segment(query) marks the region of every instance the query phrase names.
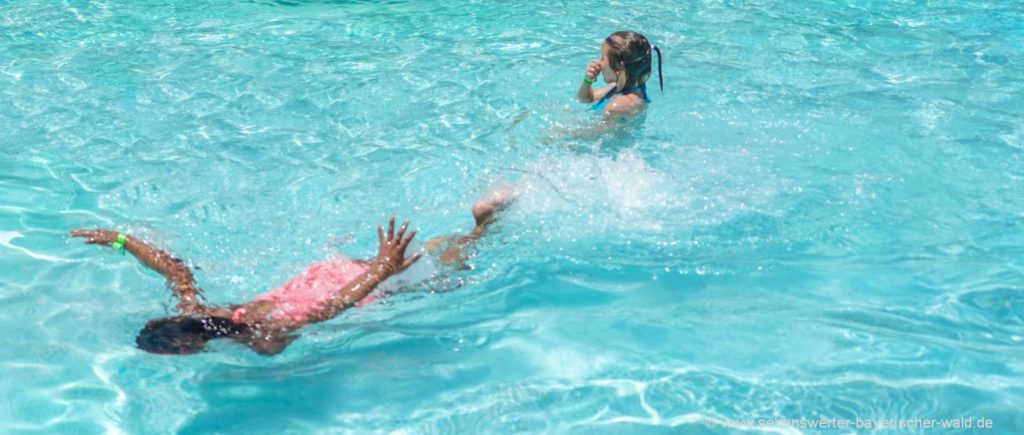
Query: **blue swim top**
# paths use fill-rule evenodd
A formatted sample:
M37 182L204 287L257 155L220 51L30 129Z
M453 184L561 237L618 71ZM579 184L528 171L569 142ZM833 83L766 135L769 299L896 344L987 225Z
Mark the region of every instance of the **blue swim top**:
M644 101L648 103L651 102L646 91L646 85L641 85L626 90L620 94L614 95L617 89L617 86L613 86L605 95L592 106L592 110L603 110L607 103L619 96L632 93L638 90L640 90Z

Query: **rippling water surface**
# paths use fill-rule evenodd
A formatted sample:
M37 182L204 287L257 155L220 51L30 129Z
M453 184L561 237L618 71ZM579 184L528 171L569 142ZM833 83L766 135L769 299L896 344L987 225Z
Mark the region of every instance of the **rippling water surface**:
M416 432L702 432L737 418L988 418L1001 433L1024 432L1024 51L1024 3L1017 1L695 1L545 2L338 1L130 2L28 0L0 4L0 344L0 431L276 433L380 429ZM515 185L522 197L481 244L472 269L310 328L284 354L268 359L226 342L192 358L147 355L132 346L145 320L166 314L170 299L159 277L128 258L66 239L69 228L97 226L128 229L190 260L210 301L223 304L248 299L337 250L362 258L374 253L374 226L391 213L411 217L426 236L467 230L473 200L499 184ZM603 36L621 28L641 30L664 50L666 85L640 120L606 134L588 134L597 120L573 100L574 90Z

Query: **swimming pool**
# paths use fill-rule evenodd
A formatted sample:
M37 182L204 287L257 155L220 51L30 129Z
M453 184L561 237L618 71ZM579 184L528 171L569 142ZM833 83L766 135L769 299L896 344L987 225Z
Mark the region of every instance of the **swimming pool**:
M989 419L1000 434L1024 431L1024 317L1024 82L1024 7L1019 2L619 1L493 3L428 1L48 2L32 0L0 4L0 264L0 432L289 433L377 430L414 432L704 432L747 419ZM444 285L398 296L307 330L284 354L267 359L226 342L196 357L146 355L132 346L144 321L165 314L170 300L159 278L130 259L66 239L69 228L99 226L129 229L191 260L212 303L242 301L284 281L303 266L339 250L360 258L374 253L374 226L390 213L413 218L423 236L461 231L473 224L468 209L476 197L502 182L516 185L522 196L480 247L472 270L452 275ZM603 35L623 28L643 31L664 51L666 85L642 119L619 132L595 137L576 134L595 120L572 96Z

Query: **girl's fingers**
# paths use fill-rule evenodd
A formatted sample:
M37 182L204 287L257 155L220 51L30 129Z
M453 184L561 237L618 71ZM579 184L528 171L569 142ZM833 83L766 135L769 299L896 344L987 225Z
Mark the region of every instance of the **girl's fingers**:
M405 232L407 229L409 224L409 220L405 220L396 235L396 238L400 241L401 241L403 237Z
M89 236L94 233L94 230L83 230L79 229L81 230L72 230L70 233L71 236L76 237L82 237Z
M408 245L412 240L415 236L418 230L419 229L415 229L409 233L403 240L402 243L403 247Z
M422 253L417 253L410 257L404 262L403 267L408 267L415 263L415 262L419 260L422 255Z

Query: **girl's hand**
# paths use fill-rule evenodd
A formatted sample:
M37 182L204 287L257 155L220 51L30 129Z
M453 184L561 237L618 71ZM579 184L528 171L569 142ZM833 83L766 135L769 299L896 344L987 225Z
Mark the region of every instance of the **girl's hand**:
M407 219L400 228L396 235L394 229L395 220L393 216L389 219L389 226L386 236L382 227L378 227L379 242L380 244L377 256L373 262L375 266L385 273L389 275L397 273L407 268L420 258L421 254L418 253L408 258L405 257L405 251L409 244L416 234L416 229L405 236L405 232L410 222Z
M600 59L596 59L589 63L586 69L585 76L588 80L592 81L596 81L597 77L600 73L602 69L602 62Z
M96 244L109 246L117 239L119 232L114 231L99 229L90 230L80 229L71 231L70 234L73 237L78 237L83 238L85 243L90 244Z

